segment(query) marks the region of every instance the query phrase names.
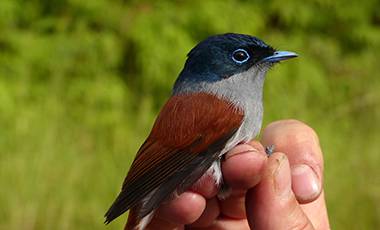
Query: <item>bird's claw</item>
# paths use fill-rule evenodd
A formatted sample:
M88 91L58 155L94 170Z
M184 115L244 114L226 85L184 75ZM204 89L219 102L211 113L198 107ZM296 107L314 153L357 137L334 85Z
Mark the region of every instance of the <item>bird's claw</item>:
M268 157L270 157L273 153L275 149L275 145L273 144L265 147L265 151Z

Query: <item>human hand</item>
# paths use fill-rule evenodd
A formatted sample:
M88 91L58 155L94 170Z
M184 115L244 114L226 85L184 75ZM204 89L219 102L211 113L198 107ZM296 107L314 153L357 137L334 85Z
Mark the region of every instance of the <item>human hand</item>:
M273 122L264 130L262 142L264 146L275 145L275 153L267 158L263 147L259 142L255 141L237 146L226 155L226 161L223 162L222 167L225 182L232 188L232 195L223 201L216 198L217 188L213 182L212 178L204 176L188 191L182 194L173 200L162 205L147 229L251 229L316 229L329 229L329 226L322 185L323 159L317 136L311 128L300 122L292 120Z
M258 229L330 229L322 185L323 177L323 158L317 135L311 128L300 122L292 120L273 122L264 131L262 141L264 146L275 144L276 148L276 152L269 159L262 172L262 179L258 185L248 191L246 198L247 215L251 228Z

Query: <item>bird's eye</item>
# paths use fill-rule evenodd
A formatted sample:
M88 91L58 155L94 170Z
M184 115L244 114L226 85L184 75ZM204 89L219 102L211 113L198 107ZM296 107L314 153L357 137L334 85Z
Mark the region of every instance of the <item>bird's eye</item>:
M243 49L238 49L234 51L232 55L232 59L237 63L240 64L246 62L250 57L247 51Z

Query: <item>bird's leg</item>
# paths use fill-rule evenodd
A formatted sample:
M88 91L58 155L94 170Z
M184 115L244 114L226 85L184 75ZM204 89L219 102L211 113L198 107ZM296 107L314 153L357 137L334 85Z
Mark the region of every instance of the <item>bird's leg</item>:
M218 160L213 164L217 165L214 167L214 170L219 170L221 175L219 182L217 184L219 188L218 196L219 200L223 200L230 196L231 194L231 187L225 182L224 182L223 178L223 174L220 172L222 172L221 161L224 161L225 159L225 155L223 155L220 160Z
M273 144L265 147L265 151L268 157L270 157L273 153L275 149L275 145Z
M219 190L217 196L219 199L220 200L224 200L230 196L232 191L230 185L229 187L226 183L222 182L220 185Z

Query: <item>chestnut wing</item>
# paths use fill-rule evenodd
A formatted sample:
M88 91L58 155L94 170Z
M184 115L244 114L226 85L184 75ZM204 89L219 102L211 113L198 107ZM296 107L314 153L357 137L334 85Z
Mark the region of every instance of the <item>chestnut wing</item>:
M230 103L213 95L202 93L173 96L163 107L147 139L139 150L135 159L123 184L122 190L106 215L106 224L132 207L139 205L139 218L143 217L159 206L161 202L169 197L176 189L180 192L185 190L207 171L207 170L218 157L220 152L228 141L236 132L240 126L244 116L242 111Z

